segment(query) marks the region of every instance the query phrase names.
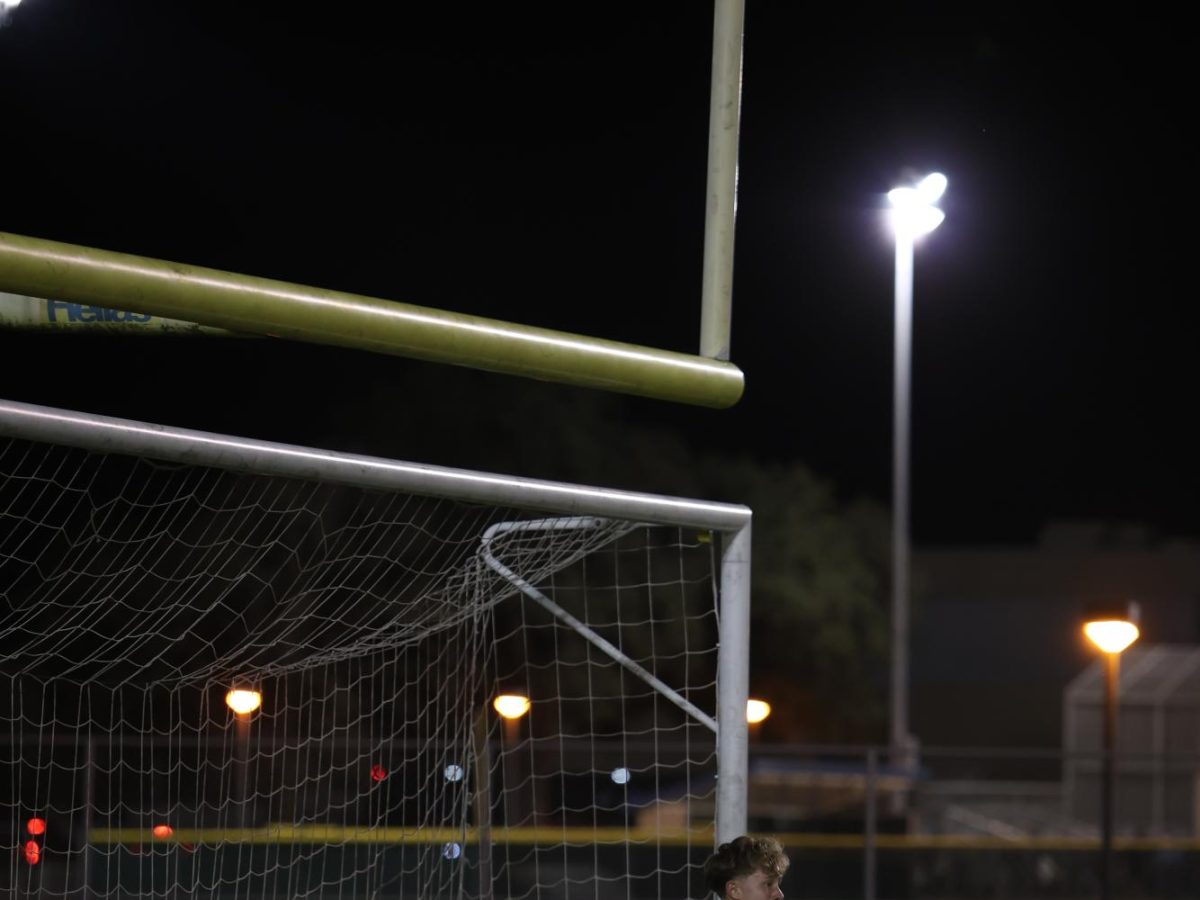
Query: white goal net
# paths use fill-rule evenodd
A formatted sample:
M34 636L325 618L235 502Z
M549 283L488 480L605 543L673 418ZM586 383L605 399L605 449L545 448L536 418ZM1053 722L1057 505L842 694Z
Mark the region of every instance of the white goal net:
M0 415L0 525L0 833L6 849L0 896L95 897L703 897L697 866L713 845L719 763L737 775L737 751L718 751L718 709L744 703L744 683L718 695L721 594L721 546L742 508L557 486L248 442L5 404ZM244 713L230 708L232 690L258 704ZM720 814L726 829L739 827L737 808ZM613 516L611 507L649 515Z

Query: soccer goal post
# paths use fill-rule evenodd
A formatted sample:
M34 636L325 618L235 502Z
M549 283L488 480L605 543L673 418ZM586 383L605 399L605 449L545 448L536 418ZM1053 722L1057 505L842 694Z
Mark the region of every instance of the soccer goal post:
M0 802L6 858L0 897L570 897L707 896L697 867L714 845L746 829L750 511L741 506L503 476L253 440L0 401Z

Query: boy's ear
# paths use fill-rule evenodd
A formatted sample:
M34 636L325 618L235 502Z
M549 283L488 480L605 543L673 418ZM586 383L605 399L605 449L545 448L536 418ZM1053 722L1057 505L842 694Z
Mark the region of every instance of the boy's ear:
M725 896L729 900L739 900L741 895L740 886L735 879L727 882Z

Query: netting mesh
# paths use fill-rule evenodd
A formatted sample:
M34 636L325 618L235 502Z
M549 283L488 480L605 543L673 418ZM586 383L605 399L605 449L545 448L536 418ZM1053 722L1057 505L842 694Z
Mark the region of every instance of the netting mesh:
M714 710L717 633L710 535L599 519L548 520L514 510L103 454L17 440L0 444L0 794L7 896L322 897L600 897L703 896L694 865L710 846L715 735L677 702ZM532 591L564 611L680 694L673 701L529 597ZM490 703L502 691L530 697L530 711L518 720L502 720ZM233 686L259 691L262 708L239 716L225 705Z

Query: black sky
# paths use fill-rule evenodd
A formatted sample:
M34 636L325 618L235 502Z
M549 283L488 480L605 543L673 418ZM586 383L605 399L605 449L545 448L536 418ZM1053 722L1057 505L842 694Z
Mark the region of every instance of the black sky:
M773 460L803 459L844 493L886 499L890 479L892 255L879 215L884 194L907 170L947 172L946 223L918 250L914 361L914 525L917 542L1029 540L1048 517L1090 517L1137 520L1170 535L1197 532L1193 442L1197 306L1190 283L1196 195L1187 27L1127 10L1110 21L1078 21L1064 12L1009 9L1004 18L921 9L891 15L748 0L732 359L747 373L746 398L734 410L712 412L630 400L629 421L658 421L698 443ZM706 3L503 5L482 13L467 5L328 5L304 12L295 4L27 0L0 29L0 229L690 352L697 346L712 8ZM104 342L0 334L5 398L378 453L394 445L364 446L339 411L348 392L385 391L398 370L439 382L439 367L324 348L271 344ZM439 427L406 421L402 394L381 410L399 429ZM545 388L547 406L571 402L575 389Z

